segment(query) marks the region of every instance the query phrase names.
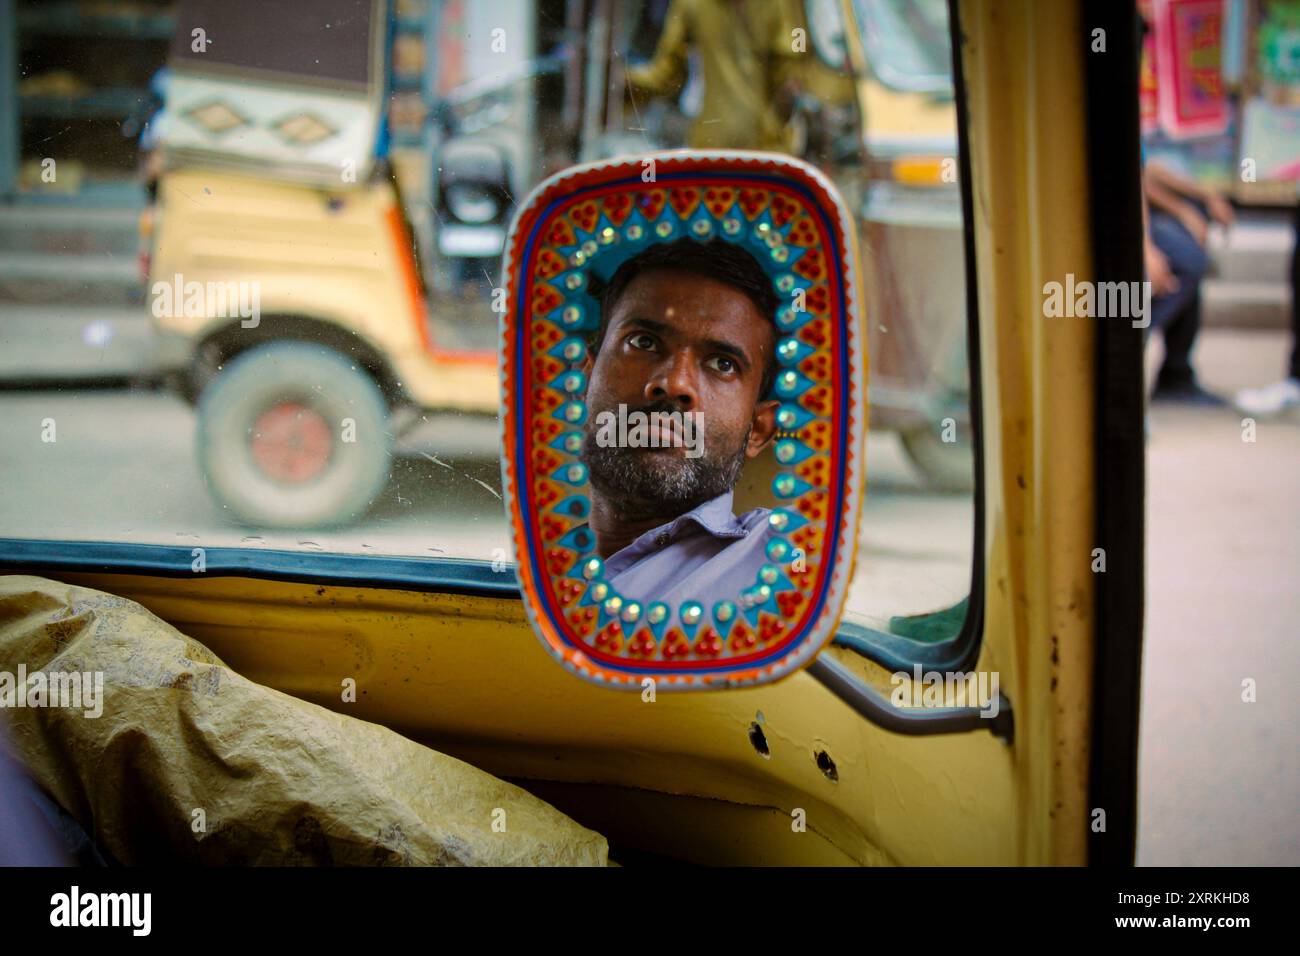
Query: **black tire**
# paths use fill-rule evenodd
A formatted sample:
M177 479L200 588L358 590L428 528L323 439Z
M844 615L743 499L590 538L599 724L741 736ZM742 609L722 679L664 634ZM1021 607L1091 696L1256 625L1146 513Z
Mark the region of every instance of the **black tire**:
M196 443L201 471L215 500L236 519L255 527L308 528L345 524L362 516L386 484L391 460L391 440L387 433L387 404L378 386L359 365L327 348L302 341L268 343L240 355L222 370L200 396ZM265 463L266 434L256 428L272 413L297 423L307 418L316 444L308 468L319 469L301 478L272 474ZM354 421L349 441L344 441L347 418ZM326 442L322 463L321 442Z

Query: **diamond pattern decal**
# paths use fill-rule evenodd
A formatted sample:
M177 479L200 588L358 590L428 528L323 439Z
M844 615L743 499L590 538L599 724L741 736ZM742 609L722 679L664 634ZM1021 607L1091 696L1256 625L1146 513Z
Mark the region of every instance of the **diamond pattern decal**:
M251 125L251 121L225 102L213 101L188 110L183 115L187 120L216 136L221 136L241 127Z
M273 124L271 128L284 140L289 143L302 146L312 145L336 135L337 130L313 115L306 113L298 113L280 120Z

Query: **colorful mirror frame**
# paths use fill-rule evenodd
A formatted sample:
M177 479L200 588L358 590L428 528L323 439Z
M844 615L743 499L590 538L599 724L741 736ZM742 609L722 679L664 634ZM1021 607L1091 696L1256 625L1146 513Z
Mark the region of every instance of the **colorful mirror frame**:
M835 633L853 568L863 482L867 363L857 279L857 251L851 216L828 179L806 163L772 153L673 151L572 166L539 185L516 212L504 253L506 291L501 358L504 496L525 609L544 646L572 672L607 686L641 689L649 676L659 690L689 690L770 683L806 665ZM599 324L599 305L587 291L590 271L606 282L618 265L651 244L683 237L728 239L748 249L772 277L781 302L777 313L778 371L771 396L780 400L774 449L777 464L767 557L753 586L740 595L703 595L674 609L657 602L625 608L602 576L604 567L583 527L590 508L580 442L586 419L584 361L587 335Z

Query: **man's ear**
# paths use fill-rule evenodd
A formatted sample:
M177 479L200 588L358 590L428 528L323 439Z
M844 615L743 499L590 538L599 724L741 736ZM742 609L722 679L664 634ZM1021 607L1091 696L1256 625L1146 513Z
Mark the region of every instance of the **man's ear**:
M780 404L777 400L760 401L755 407L755 411L752 422L752 427L746 449L747 458L756 458L773 440L776 433L776 413Z

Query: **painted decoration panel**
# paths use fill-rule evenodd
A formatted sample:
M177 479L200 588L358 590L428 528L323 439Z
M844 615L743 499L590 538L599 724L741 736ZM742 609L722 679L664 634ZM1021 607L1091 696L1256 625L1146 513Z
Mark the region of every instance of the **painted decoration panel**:
M640 690L647 676L662 690L708 689L768 683L807 665L836 630L852 571L864 470L866 360L852 218L827 178L807 164L771 153L673 151L574 166L544 182L521 204L505 250L506 297L501 326L503 484L521 590L531 623L548 651L572 672L601 684ZM745 475L762 477L761 501L737 516L732 509Z

